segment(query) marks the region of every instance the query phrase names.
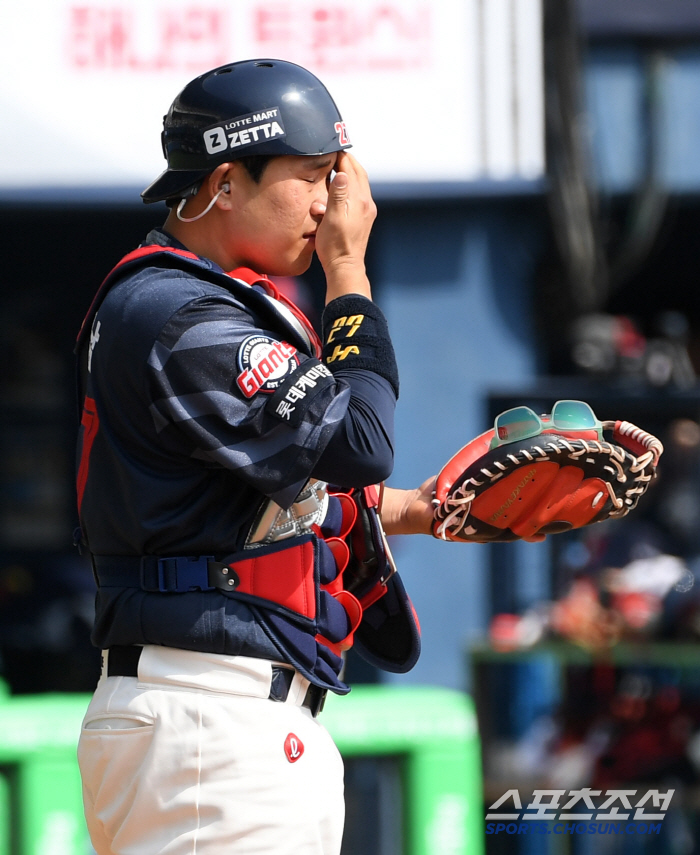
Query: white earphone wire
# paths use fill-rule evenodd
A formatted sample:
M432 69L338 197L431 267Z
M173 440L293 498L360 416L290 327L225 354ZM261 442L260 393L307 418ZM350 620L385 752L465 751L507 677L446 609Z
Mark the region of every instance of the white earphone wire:
M230 185L224 184L221 188L210 201L206 208L196 216L188 218L182 216L181 212L188 199L187 197L183 198L178 205L176 212L176 215L179 220L184 223L189 223L197 221L207 214L213 207L221 193L226 192L230 189Z

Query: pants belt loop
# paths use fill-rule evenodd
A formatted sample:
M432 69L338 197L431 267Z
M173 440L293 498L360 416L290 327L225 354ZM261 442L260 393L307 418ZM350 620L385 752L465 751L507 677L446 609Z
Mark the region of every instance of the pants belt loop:
M302 674L295 670L295 672L289 691L287 702L300 706L304 702L310 683Z

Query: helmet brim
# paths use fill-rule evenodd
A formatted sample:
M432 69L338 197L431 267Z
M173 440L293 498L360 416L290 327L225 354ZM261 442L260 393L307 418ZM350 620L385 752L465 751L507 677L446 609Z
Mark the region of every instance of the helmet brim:
M177 170L167 169L150 184L141 194L142 201L147 204L177 198L186 190L194 184L207 176L211 170L207 169L193 170Z

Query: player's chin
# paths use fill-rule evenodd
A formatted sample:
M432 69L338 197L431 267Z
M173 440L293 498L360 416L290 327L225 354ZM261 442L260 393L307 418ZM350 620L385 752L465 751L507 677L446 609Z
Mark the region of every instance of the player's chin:
M313 250L309 251L307 247L292 253L279 254L268 260L262 269L269 275L287 277L299 276L306 272L310 267L313 256Z
M286 275L296 276L301 275L309 269L314 255L314 244L312 240L300 251L293 260L290 260L290 272Z

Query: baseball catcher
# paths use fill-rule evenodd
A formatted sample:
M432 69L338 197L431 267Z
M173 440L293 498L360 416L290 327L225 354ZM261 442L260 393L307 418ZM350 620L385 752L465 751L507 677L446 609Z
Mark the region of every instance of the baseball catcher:
M76 346L80 411L75 491L82 549L90 555L97 585L92 643L103 651L103 670L84 719L78 747L87 825L97 855L253 855L339 855L344 832L343 758L319 719L327 693L347 695L343 656L352 648L372 666L403 674L415 665L422 647L417 616L389 553L387 536L434 533L447 540L531 539L630 510L650 481L662 447L654 438L623 423L612 426L615 445L603 440L602 428L586 405L562 401L546 419L522 407L498 417L496 428L459 452L440 475L415 490L381 489L394 467L393 425L400 380L387 320L373 298L364 258L376 211L366 171L350 152L347 128L329 91L310 71L284 60L262 59L232 62L196 77L177 95L163 121L162 146L168 167L141 195L146 203L165 203L168 216L107 274L86 315ZM324 272L326 303L318 330L270 278L302 276L315 255Z
M658 439L627 421L598 421L590 406L582 401L563 400L557 402L549 415L539 416L527 406L519 406L502 413L496 418L494 427L467 444L450 459L438 475L435 489L433 535L443 540L476 542L541 541L548 535L574 529L611 518L621 518L634 508L653 480L663 447Z

